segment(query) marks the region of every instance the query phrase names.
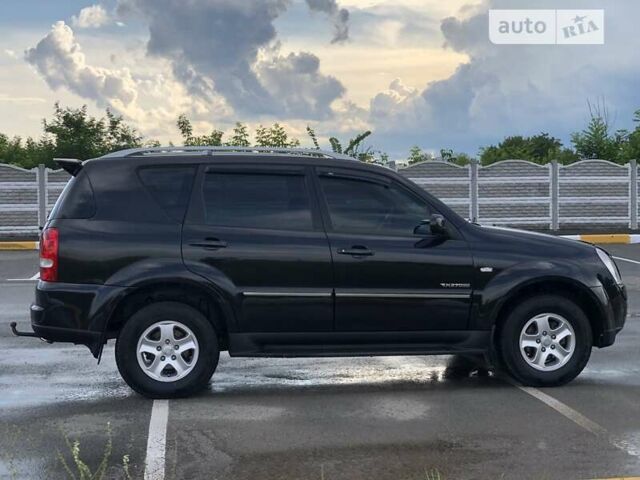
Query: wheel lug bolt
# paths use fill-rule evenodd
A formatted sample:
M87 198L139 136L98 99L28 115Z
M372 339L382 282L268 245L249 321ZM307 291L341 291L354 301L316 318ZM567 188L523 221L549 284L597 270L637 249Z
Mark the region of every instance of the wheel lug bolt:
M165 360L165 356L161 356L161 361L164 361Z
M551 349L555 349L555 345L551 345Z
M174 360L176 360L176 356L174 355L172 355L171 359Z
M556 339L556 335L552 335L551 337L552 339Z
M536 339L536 343L539 343L537 344L541 343L541 340L540 339Z
M542 352L545 352L547 350L545 349L547 348L543 347L541 348Z
M174 347L176 351L177 350L179 349L179 345L175 345Z
M169 344L170 342L170 340L168 339L164 341L166 342L164 343Z
M544 336L548 335L547 334L547 331L543 331L542 334Z
M159 346L157 346L156 349L157 351L161 351L161 347Z

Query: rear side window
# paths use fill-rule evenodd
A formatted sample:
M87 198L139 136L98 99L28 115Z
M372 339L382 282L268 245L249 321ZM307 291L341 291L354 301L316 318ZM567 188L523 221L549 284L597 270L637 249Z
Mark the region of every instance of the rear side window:
M94 216L96 210L94 193L86 171L80 171L77 176L70 179L55 204L49 215L49 219L85 219Z
M205 211L205 223L212 225L234 227L309 231L313 229L309 195L303 175L208 172L205 176L203 188L203 196Z
M165 211L170 218L177 221L181 221L184 217L188 203L195 172L195 166L161 166L157 167L145 167L138 170L138 174L141 181L155 199Z

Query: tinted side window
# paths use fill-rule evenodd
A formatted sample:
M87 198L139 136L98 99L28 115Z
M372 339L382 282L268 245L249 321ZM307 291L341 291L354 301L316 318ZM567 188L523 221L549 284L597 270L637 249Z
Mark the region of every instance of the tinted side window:
M80 171L76 177L72 177L66 185L62 193L57 200L49 215L49 219L82 219L91 218L95 213L96 208L94 193L86 171Z
M195 167L191 166L160 166L156 167L144 167L138 170L138 174L142 182L154 198L171 218L178 221L182 221L186 211L193 179L195 172Z
M431 213L428 205L394 184L388 185L361 180L321 176L320 181L328 207L333 230L337 232L389 235L413 235L413 230L421 221L430 217Z
M292 230L312 230L313 228L309 196L303 176L299 175L209 172L205 176L203 191L205 210L205 222L211 225L237 227Z

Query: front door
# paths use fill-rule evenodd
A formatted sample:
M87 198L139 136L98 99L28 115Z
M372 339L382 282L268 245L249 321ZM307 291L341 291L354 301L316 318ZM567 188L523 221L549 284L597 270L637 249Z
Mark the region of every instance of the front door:
M436 211L427 202L404 186L384 176L345 169L319 169L317 175L333 258L335 295L335 331L400 331L459 330L467 328L472 290L472 259L466 242L458 236L452 227L450 235L414 234L414 228Z
M330 331L333 327L333 310L331 257L327 239L309 187L311 179L302 167L265 167L246 165L220 165L205 167L198 177L193 204L183 229L183 257L188 268L202 275L231 295L238 310L238 331L247 333L268 332L299 332Z

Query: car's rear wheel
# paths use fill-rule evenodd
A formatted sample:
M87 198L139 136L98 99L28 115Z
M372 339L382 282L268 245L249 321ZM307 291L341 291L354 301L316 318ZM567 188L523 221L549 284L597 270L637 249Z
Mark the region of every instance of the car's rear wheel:
M555 386L564 384L574 379L585 367L589 359L593 343L592 331L588 319L582 310L575 302L556 295L540 295L528 298L511 310L500 330L498 339L503 365L514 378L525 385L534 386Z
M137 312L126 322L117 339L116 346L116 362L121 375L130 387L139 393L151 398L170 398L188 396L204 388L215 370L219 356L218 340L211 324L199 311L188 305L175 302L159 302L146 306Z

